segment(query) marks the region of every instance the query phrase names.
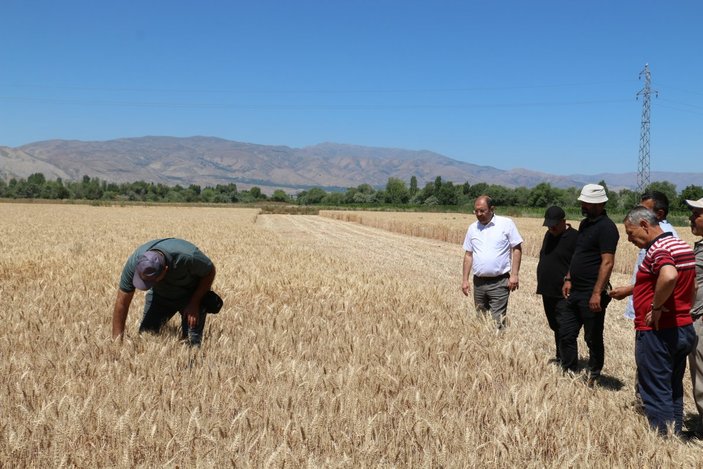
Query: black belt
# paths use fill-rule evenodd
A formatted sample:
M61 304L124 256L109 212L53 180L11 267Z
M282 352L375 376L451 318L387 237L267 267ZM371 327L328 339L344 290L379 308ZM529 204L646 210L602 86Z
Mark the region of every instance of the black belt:
M474 276L474 279L483 280L496 280L508 278L509 278L511 273L507 272L506 273L496 276Z

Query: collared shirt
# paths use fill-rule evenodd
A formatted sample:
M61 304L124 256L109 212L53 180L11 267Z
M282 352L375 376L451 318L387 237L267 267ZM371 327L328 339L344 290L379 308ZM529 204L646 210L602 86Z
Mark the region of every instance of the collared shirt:
M696 269L696 280L698 288L695 301L690 313L697 316L703 314L703 238L694 244L694 249Z
M511 218L496 215L485 225L477 221L469 225L463 246L464 250L473 254L472 272L474 276L485 277L495 277L509 272L511 267L511 252L513 248L521 244L523 240Z
M652 308L652 303L658 278L663 267L668 265L676 268L678 274L673 292L661 306L663 308L658 326L661 329L686 326L692 323L690 311L693 299L691 295L692 288L696 280L694 252L688 244L669 233L664 233L659 236L648 246L644 260L638 269L637 278L633 292L633 299L635 307L635 329L639 331L652 329L646 322L646 315Z
M639 267L644 259L647 249L641 249L638 254L634 267L632 277L632 285L634 285ZM632 295L627 298L627 302L625 308L624 317L631 319L635 319L635 314ZM659 224L663 232L670 232L674 237L679 238L679 236L674 227L666 220L662 220Z

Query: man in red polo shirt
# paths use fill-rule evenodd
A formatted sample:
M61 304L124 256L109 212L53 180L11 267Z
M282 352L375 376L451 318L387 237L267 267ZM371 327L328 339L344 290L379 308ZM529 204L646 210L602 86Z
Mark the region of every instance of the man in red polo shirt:
M697 343L690 312L696 288L695 273L695 257L692 249L684 242L663 231L655 214L644 206L631 209L623 221L629 242L647 250L644 259L637 272L633 293L633 300L635 312L636 346L635 352L638 371L639 389L643 402L645 413L651 426L662 434L667 433L667 427L673 424L674 433L681 434L683 419L683 379L687 357Z

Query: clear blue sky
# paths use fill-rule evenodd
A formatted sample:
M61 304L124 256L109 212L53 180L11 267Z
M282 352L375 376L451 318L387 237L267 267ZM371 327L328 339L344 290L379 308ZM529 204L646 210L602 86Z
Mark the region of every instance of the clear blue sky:
M701 171L703 156L703 1L668 2L603 0L587 1L430 1L394 0L108 1L1 0L0 7L0 145L15 147L45 139L103 140L150 135L184 136L203 135L254 143L300 147L328 142L434 151L456 159L506 169L520 167L557 174L637 171L642 104L635 96L645 83L637 77L648 62L659 98L652 98L651 137L651 170Z

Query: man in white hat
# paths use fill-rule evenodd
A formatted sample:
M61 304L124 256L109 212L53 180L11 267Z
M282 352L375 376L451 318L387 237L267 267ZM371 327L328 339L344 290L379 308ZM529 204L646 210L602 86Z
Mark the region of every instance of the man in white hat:
M693 395L699 415L699 420L694 431L698 436L703 435L703 316L703 238L694 243L695 264L697 291L695 300L691 309L691 315L697 338L697 344L689 356L690 371L693 387ZM691 231L694 235L703 237L703 197L697 200L685 200L691 211L690 222Z
M564 278L562 292L568 303L560 324L560 350L562 366L565 371L577 372L578 352L577 339L582 326L589 350L588 375L588 385L595 385L600 377L605 355L603 336L605 313L610 298L606 292L614 263L614 257L619 237L616 225L606 214L605 205L608 199L604 186L596 184L587 184L583 188L578 199L581 203L582 213L586 218L581 221L575 249L568 272Z

